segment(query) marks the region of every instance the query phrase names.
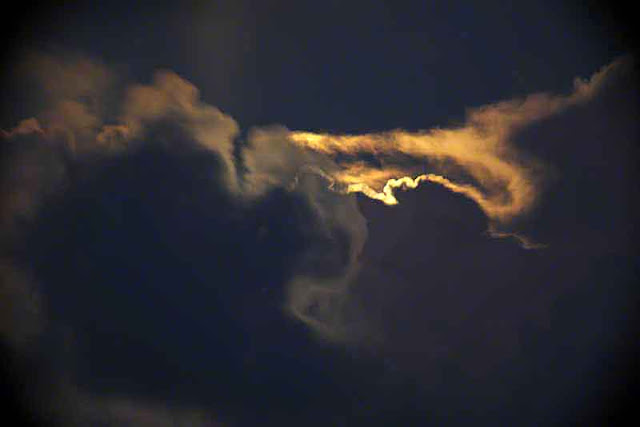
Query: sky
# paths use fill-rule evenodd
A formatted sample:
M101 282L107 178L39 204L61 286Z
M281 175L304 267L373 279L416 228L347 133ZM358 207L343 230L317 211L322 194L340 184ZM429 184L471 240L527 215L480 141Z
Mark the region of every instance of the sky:
M14 13L3 42L0 115L1 340L5 398L26 425L352 426L619 425L638 392L637 291L636 215L639 95L635 38L624 9L597 2L376 2L232 1L32 3Z

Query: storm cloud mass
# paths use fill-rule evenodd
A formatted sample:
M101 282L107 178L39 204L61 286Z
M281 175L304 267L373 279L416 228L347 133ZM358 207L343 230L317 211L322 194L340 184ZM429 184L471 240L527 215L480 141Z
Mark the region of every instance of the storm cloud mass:
M476 424L555 425L608 421L624 397L636 391L638 345L634 338L638 302L635 239L639 100L636 58L623 55L572 82L564 93L530 93L471 107L457 122L412 131L396 127L360 132L286 128L287 122L244 129L231 116L209 102L192 81L173 71L161 68L139 83L119 67L87 55L38 51L24 56L17 68L30 78L29 115L0 131L1 145L2 337L3 365L16 411L36 425L472 425Z

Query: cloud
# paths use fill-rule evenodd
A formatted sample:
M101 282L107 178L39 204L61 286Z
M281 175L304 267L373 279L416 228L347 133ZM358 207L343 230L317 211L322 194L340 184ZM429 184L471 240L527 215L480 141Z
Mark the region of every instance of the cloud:
M272 129L256 129L251 132L248 145L241 153L246 174L239 177L234 151L238 128L234 120L216 108L200 101L197 88L171 71L158 71L149 85L130 85L124 89L121 101L113 114L107 114L100 107L100 102L114 80L112 72L103 65L80 57L67 62L46 55L32 57L28 63L37 70L47 97L47 108L35 117L22 123L14 130L2 132L7 140L29 131L50 142L44 145L47 149L64 158L70 153L73 162L105 155L126 155L127 151L136 150L135 145L164 123L179 127L203 148L217 154L223 164L221 176L228 190L246 203L265 196L268 191L279 188L288 188L305 197L318 221L318 233L327 236L321 240L337 242L344 250L338 252L345 264L334 267L336 282L343 282L342 276L356 268L357 257L366 239L365 221L359 211L355 199L328 192L324 182L319 182L314 176L299 177L306 164L331 170L333 162L314 153L307 153L291 145L282 134ZM36 195L45 193L54 180L29 174L31 184L14 185L5 194L13 193L15 199L37 199ZM299 269L318 272L324 269L312 266L332 257L320 253L327 248L321 245L322 250L309 250ZM11 179L16 183L25 174L27 161L13 159L20 166ZM298 306L290 312L300 314L304 310ZM63 160L59 165L63 176L66 165ZM30 209L25 201L19 210L26 211ZM164 138L157 133L152 136L158 140Z
M273 188L287 188L291 191L302 195L313 209L321 234L327 236L329 240L338 243L343 248L338 258L340 264L335 269L328 268L327 259L335 255L335 250L326 245L318 245L307 253L300 266L300 274L289 284L288 299L288 311L323 336L338 340L346 338L356 332L348 327L342 312L350 282L357 273L359 258L367 237L366 221L360 212L355 199L330 190L331 171L338 171L339 167L330 159L291 144L288 129L281 127L255 129L249 134L247 148L242 152L247 172L244 178L245 192L255 197ZM334 272L327 276L327 271Z
M5 138L8 139L21 135L29 135L35 133L43 134L43 132L38 121L35 118L23 119L15 128L8 131L0 130L1 135Z
M303 363L327 375L328 359L310 363L318 349L308 342L302 325L327 340L354 342L378 333L367 320L371 313L358 301L363 276L372 277L362 259L369 228L354 193L390 204L398 203L397 189L416 189L426 182L471 200L487 217L489 235L514 238L525 248L540 247L526 236L538 234L524 222L536 214L548 215L544 192L554 185L545 153L526 141L548 123L599 102L628 64L626 59L614 62L588 80L576 80L571 95L539 94L470 110L463 125L442 129L339 135L290 130L282 126L254 128L242 139L237 122L220 110L200 100L197 87L171 71L157 71L150 84L132 84L110 95L116 77L105 65L84 59L65 61L46 57L33 60L46 94L46 108L11 130L1 131L3 155L2 234L10 237L3 275L10 285L1 290L20 310L8 310L1 329L14 348L42 333L40 301L46 301L53 313L46 333L58 339L51 325L76 331L71 345L85 359L71 370L89 391L69 393L69 398L93 409L72 416L100 418L107 415L117 423L155 424L159 417L200 418L212 406L231 418L238 412L234 399L249 407L259 406L279 381L262 376L272 370L293 379L265 400L274 406L260 409L243 421L287 412L285 400L302 399L298 403L321 413L324 390L338 391L342 380L332 377L337 388L311 389L320 382ZM176 412L160 404L137 403L138 399L110 398L131 386L153 402L170 402L174 387L195 398ZM294 355L258 356L273 353L291 338L299 345ZM32 275L44 286L35 291L20 278ZM240 397L226 386L236 381L243 392ZM540 241L555 244L544 232ZM33 272L20 270L17 265L29 265ZM476 241L488 243L480 231ZM197 382L186 372L197 372Z
M112 83L115 77L112 71L103 64L95 59L80 55L67 54L63 55L54 55L42 53L35 53L27 57L21 66L35 77L42 90L43 94L49 103L54 104L64 99L75 100L85 99L89 103L95 104L95 110L99 110L103 107L99 103Z
M106 128L105 132L111 132L115 129L128 129L122 132L122 137L129 138L144 131L145 127L152 123L162 119L169 119L178 123L190 132L194 139L207 148L219 154L224 162L228 172L227 181L229 188L235 190L237 186L237 180L235 162L233 155L234 141L238 134L239 130L235 121L215 107L200 102L198 88L171 71L160 71L155 74L152 85L133 85L127 89L122 108L121 121L125 128Z
M521 130L515 137L515 143L544 160L548 167L545 179L545 191L529 217L517 225L522 232L561 250L568 249L580 252L597 252L603 247L622 252L632 245L633 234L627 226L637 213L631 196L639 170L632 160L638 155L635 143L640 135L637 118L638 106L637 64L632 57L624 57L605 67L588 80L577 79L574 85L582 100L549 117Z
M26 276L24 272L17 269L5 259L0 265L0 275L3 279L0 289L1 298L0 335L11 347L23 350L34 345L42 332L44 327L45 318L42 298L31 278Z
M381 329L380 351L429 390L427 399L444 423L469 424L524 417L532 424L544 424L550 417L576 419L576 409L588 406L595 411L607 411L602 396L627 394L624 389L635 382L626 376L630 360L637 359L638 349L632 337L636 332L633 304L637 304L637 205L634 201L638 179L637 155L639 98L636 64L628 57L604 68L593 77L576 84L579 101L514 131L510 140L513 145L544 162L544 175L535 205L525 217L515 220L513 227L535 241L549 244L543 251L523 251L507 240L482 238L478 206L469 199L458 197L428 182L401 198L398 208L375 207L375 202L362 204L371 210L370 238L363 255L363 267L352 292L365 303L364 311ZM580 393L575 393L577 380L580 384Z
M190 408L149 401L136 397L112 395L97 395L71 388L64 393L63 406L68 405L74 409L65 411L62 415L61 420L65 425L72 426L94 425L115 426L183 426L206 427L221 427L225 425L217 420L214 414L200 408Z
M40 91L37 95L43 108L37 115L38 120L49 134L64 138L69 149L80 152L90 149L95 146L95 138L109 112L109 93L115 82L115 75L108 67L96 60L79 55L66 54L62 56L40 53L28 56L20 66L26 74L32 77Z
M420 182L427 181L439 184L452 191L468 197L478 204L490 221L489 232L496 237L510 236L513 232L505 232L513 221L530 212L539 197L545 172L543 164L528 153L519 151L513 140L521 131L572 107L586 103L597 95L609 77L631 59L625 58L608 65L587 81L576 78L573 92L568 95L534 94L525 98L500 102L469 110L464 125L448 129L423 130L412 132L399 129L385 132L357 135L334 135L303 131L291 132L289 136L295 145L333 157L348 156L340 162L339 172L333 174L332 185L347 193L357 192L389 205L399 203L394 193L397 188L416 188ZM516 234L517 238L526 249L540 246ZM361 156L372 156L377 164L363 161ZM431 173L418 173L426 169Z
M333 135L289 130L283 127L256 128L249 132L246 143L238 142L239 128L235 121L218 109L199 100L198 88L171 71L158 71L149 85L128 85L116 111L109 122L99 104L115 78L105 65L82 58L63 61L47 55L30 58L52 106L36 119L26 120L13 130L2 132L6 139L29 133L61 138L77 153L79 144L88 152L121 150L133 142L143 140L158 123L170 122L182 129L202 147L218 155L224 166L224 181L228 190L247 203L277 188L284 188L304 196L312 208L323 234L337 242L344 236L344 265L329 279L316 280L305 274L293 282L290 298L291 312L309 324L319 325L303 314L311 306L325 306L299 289L308 288L310 293L318 295L346 292L348 279L357 274L359 256L366 240L366 222L353 197L344 197L350 193L360 193L388 204L397 204L396 192L398 188L416 188L421 182L428 181L465 196L477 203L489 220L488 233L495 237L513 237L525 248L544 247L518 232L513 226L536 206L545 181L545 169L542 161L516 147L513 138L535 124L574 106L584 104L597 95L608 79L627 59L620 60L604 68L589 80L576 80L571 95L534 94L523 99L500 102L470 110L464 124L452 128L415 131L395 130L373 134L351 135ZM12 190L16 201L42 191L33 187L50 180L36 178L22 190ZM15 201L16 210L27 211L28 202ZM311 250L306 259L320 259L319 252ZM18 171L12 179L17 181L22 172ZM235 154L239 143L239 159Z
M37 119L32 118L24 120L13 129L0 132L2 138L0 148L2 154L0 176L0 186L2 205L0 212L0 235L5 245L16 244L21 234L36 214L42 203L49 197L55 196L63 184L66 176L66 162L64 158L64 153L60 148L59 141L49 138Z
M69 153L59 146L48 147L46 138L33 142L71 156L64 161L65 185L57 187L56 198L39 205L11 252L13 267L24 266L44 285L37 289L38 300L46 302L48 316L43 339L37 343L47 356L43 363L63 377L82 386L82 391L65 395L70 403L60 409L62 417L81 420L97 418L127 420L127 403L116 407L96 402L94 412L83 413L84 392L100 396L133 393L130 405L136 407L137 395L159 402L173 402L176 388L193 397L184 404L206 414L211 407L226 417L261 420L284 416L290 399L301 398L300 408L321 404L317 377L307 371L310 358L316 357L305 328L287 315L301 306L287 306L288 285L298 277L317 277L330 285L332 277L341 277L350 268L356 248L349 230L356 230L350 213L358 212L355 201L330 191L312 175L300 181L296 190L275 187L257 197L240 196L228 187L226 164L217 152L201 145L188 127L170 117L148 123L138 137L130 138L126 150L91 156ZM163 416L164 406L139 407L146 416L131 414L132 424ZM18 323L28 326L19 313L7 311L6 330L13 331ZM280 354L276 349L294 341L301 347L292 354ZM327 193L312 204L305 190ZM14 292L9 300L27 311L25 302ZM6 278L25 293L23 285L7 274ZM238 414L239 404L257 411ZM284 386L279 382L290 375L297 378ZM277 372L273 378L261 378L264 372ZM245 390L239 396L229 385ZM274 387L282 393L268 398ZM259 409L263 401L271 402L267 408ZM162 348L164 356L158 357L156 348Z

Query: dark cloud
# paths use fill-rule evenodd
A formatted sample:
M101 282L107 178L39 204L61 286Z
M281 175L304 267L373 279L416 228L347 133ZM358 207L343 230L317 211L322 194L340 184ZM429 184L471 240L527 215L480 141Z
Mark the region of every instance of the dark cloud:
M542 196L536 210L518 225L523 232L548 246L535 251L521 250L512 239L486 239L482 232L484 220L477 206L439 188L429 185L402 196L401 209L387 210L365 202L362 209L369 220L369 239L363 255L364 270L353 290L365 303L365 311L383 331L382 351L402 369L414 372L435 411L446 425L509 421L521 425L555 425L606 419L624 405L637 388L637 368L632 367L639 351L634 335L637 322L638 293L635 288L639 270L635 249L637 206L633 196L637 191L638 94L635 64L627 57L591 81L590 99L523 129L514 136L514 143L525 152L544 160L548 171Z
M591 82L592 94L589 102L577 105L524 130L517 136L517 143L540 158L544 158L549 166L545 194L528 227L539 239L562 251L629 253L634 244L635 222L637 215L637 205L632 195L638 191L638 168L635 160L639 154L636 144L640 137L640 128L637 118L640 110L636 62L632 57L625 57L603 71Z
M240 204L220 182L222 164L218 156L200 147L181 131L163 122L146 135L147 142L129 154L75 165L69 172L69 186L61 200L42 209L22 254L37 278L48 307L50 332L69 330L68 356L78 360L72 370L81 386L100 394L133 393L163 401L184 400L215 408L225 416L241 417L242 411L234 407L254 408L256 417L310 410L319 405L331 405L326 396L333 395L340 400L339 378L328 372L302 325L284 314L285 286L297 271L301 257L307 261L299 267L306 272L340 270L347 260L341 236L321 233L314 213L304 198L276 189L255 202ZM309 250L322 252L324 256L303 257ZM153 140L161 135L164 143Z
M188 425L384 425L496 423L563 424L584 415L603 415L596 403L607 390L618 390L630 383L620 376L636 348L628 345L637 297L631 290L639 269L631 247L635 238L632 194L636 184L632 142L638 135L634 63L622 60L574 89L580 102L561 104L548 95L529 98L541 117L514 131L512 143L546 164L545 187L535 211L515 225L549 247L535 251L524 250L515 239L494 239L486 234L487 216L473 201L430 182L411 193L397 195L402 204L392 209L331 190L327 176L339 168L334 160L292 144L285 127L254 128L243 140L233 119L201 101L196 87L172 72L158 72L150 84L125 86L113 114L96 107L112 75L104 67L81 61L69 66L53 61L37 68L54 70L46 78L67 81L86 68L78 85L51 87L56 103L12 130L3 131L2 292L9 306L2 316L3 351L15 375L22 396L15 406L37 407L39 415L65 424L156 425L167 420Z

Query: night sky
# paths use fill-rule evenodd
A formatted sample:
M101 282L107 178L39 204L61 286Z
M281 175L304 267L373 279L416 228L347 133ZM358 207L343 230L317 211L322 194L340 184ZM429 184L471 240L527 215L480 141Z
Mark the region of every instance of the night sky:
M0 96L0 270L3 397L23 425L179 426L521 426L621 425L639 391L637 214L639 116L636 41L625 10L597 2L523 2L237 1L31 3L5 16ZM410 181L395 185L393 204L383 184L403 177Z

